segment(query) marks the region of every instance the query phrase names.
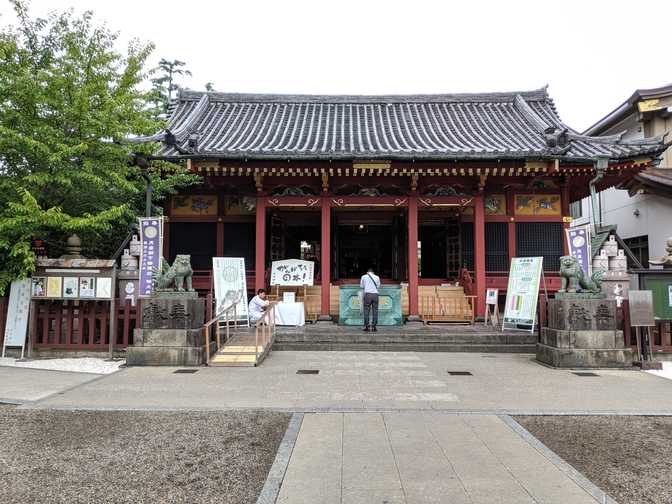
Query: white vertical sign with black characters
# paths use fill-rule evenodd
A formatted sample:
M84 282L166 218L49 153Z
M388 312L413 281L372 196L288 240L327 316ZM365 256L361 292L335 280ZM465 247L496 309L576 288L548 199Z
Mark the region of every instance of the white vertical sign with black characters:
M4 339L2 354L4 358L6 347L21 347L21 357L23 358L25 346L29 315L31 300L31 279L14 280L11 285Z

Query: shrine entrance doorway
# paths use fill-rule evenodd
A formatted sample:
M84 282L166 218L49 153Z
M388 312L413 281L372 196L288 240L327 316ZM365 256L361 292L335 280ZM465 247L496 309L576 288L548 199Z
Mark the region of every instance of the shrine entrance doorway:
M332 231L333 249L332 280L357 280L371 267L381 278L397 282L405 280L407 276L406 253L405 254L407 235L406 222L404 214L380 211L345 213L334 212Z

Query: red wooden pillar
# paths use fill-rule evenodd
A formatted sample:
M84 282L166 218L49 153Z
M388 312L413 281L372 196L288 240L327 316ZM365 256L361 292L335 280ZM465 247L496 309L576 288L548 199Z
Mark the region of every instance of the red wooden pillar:
M474 256L475 278L475 294L477 295L476 304L476 316L481 318L485 316L485 300L486 282L485 259L485 218L484 195L481 193L474 197Z
M217 257L222 257L224 252L224 222L219 217L216 227L216 253Z
M266 214L265 199L262 197L257 197L256 208L256 233L255 256L255 291L262 288L265 288L265 253L266 223Z
M568 218L570 215L570 191L569 185L566 181L562 186L561 193L561 213L563 217L563 234L565 229L569 228L571 223ZM569 246L567 240L565 236L563 236L563 255L569 255Z
M324 196L321 201L321 250L320 255L321 277L321 309L320 320L326 321L331 320L330 311L330 299L331 259L331 212L330 199Z
M513 193L509 190L506 196L507 203L508 229L508 245L509 267L513 258L516 256L516 234L515 211L515 201Z
M409 307L409 321L419 320L418 301L418 202L416 196L409 196L408 201L408 285Z

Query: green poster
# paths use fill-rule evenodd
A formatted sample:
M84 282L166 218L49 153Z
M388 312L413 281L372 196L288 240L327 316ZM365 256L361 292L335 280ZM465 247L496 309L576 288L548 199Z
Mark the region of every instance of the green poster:
M508 282L507 294L503 322L503 329L506 325L515 327L524 326L532 330L536 319L536 313L540 280L542 271L543 257L517 257L512 259Z
M403 321L401 306L401 287L398 285L382 285L379 290L379 315L378 326L387 326L402 325ZM359 295L360 287L357 285L341 285L339 289L339 324L344 325L363 325L363 318L361 302Z

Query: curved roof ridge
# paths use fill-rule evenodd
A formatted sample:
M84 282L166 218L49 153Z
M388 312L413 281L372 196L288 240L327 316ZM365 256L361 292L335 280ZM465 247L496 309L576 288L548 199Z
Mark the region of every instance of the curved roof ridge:
M419 102L423 103L478 102L513 102L518 95L529 101L545 101L549 99L546 86L535 90L506 92L414 94L350 95L296 94L250 93L233 93L198 91L186 89L179 90L178 100L187 101L200 100L203 95L208 95L212 101L270 102L293 103L406 103Z
M203 115L209 106L209 97L207 92L200 99L196 106L189 113L182 123L174 130L166 127L166 132L170 132L178 142L182 142L191 132L194 126Z
M552 125L543 120L529 105L523 97L519 93L515 98L514 103L516 108L535 129L538 132L543 134L545 130L552 126Z

